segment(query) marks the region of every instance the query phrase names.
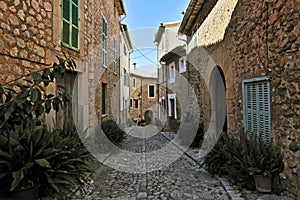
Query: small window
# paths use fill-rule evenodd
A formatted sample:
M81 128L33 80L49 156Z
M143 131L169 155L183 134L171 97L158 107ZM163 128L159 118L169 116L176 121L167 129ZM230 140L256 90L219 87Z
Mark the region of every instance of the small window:
M194 47L197 47L198 43L198 31L196 31L194 35Z
M136 88L136 80L137 79L133 78L133 88Z
M124 80L124 84L123 82L124 86L127 86L127 81L128 83L127 79L128 75L127 77L127 71L124 67L124 73L123 71L124 75L123 73L124 79L123 77Z
M115 36L113 39L113 68L115 75L117 72L117 46L116 48L117 42Z
M102 114L106 114L106 98L107 88L107 84L106 83L102 83L102 110L101 114L104 115Z
M138 100L136 99L134 100L135 108L138 108Z
M155 97L155 86L153 85L149 85L148 88L148 97Z
M162 64L161 71L162 76L162 80L163 82L166 81L166 72L165 68L166 70L165 64Z
M184 57L180 59L179 62L179 72L181 73L186 72L186 57Z
M62 44L76 50L80 49L79 48L79 4L78 0L63 0L62 3Z
M127 48L125 44L123 44L123 49L124 55L127 55Z
M263 140L267 142L270 141L271 124L270 105L270 81L265 77L257 78L243 81L243 103L244 125L245 131L251 134L262 134Z
M170 76L170 83L176 82L175 81L175 67L173 66L172 65L169 69L170 74L169 72Z
M130 107L134 106L133 105L132 99L130 99Z
M107 22L105 18L103 16L102 19L102 51L103 67L107 67Z

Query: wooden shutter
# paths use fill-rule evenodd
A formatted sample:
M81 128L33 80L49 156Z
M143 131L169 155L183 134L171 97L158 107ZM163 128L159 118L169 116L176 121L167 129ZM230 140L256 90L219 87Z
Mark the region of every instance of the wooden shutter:
M117 42L115 36L113 39L113 57L114 61L113 59L113 65L114 73L118 72L117 71L117 49L116 44Z
M107 23L104 17L102 17L102 38L103 54L103 66L106 67L107 65Z
M78 47L79 30L79 13L78 0L73 0L72 3L72 39L71 37L72 41L71 46L77 49Z
M79 45L78 46L79 32L79 7L78 0L62 0L62 26L62 40L63 44L64 44L75 49L78 49Z
M102 83L102 114L106 114L106 98L107 88L107 84L106 83Z
M258 81L256 79L252 82L249 80L243 81L243 91L244 113L244 123L245 131L249 132L250 134L254 133L255 134L262 134L263 140L267 142L270 141L270 131L271 127L270 114L270 85L269 81L264 80Z
M62 35L62 42L68 44L70 43L70 0L63 0L62 7L63 26Z

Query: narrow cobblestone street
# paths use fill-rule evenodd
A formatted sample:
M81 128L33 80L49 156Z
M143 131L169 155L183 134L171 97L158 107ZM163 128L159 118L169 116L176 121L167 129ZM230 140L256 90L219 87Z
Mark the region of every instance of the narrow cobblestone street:
M126 173L112 169L106 166L102 166L97 170L96 187L92 199L222 199L224 200L229 199L220 182L198 166L200 165L185 154L184 153L180 158L168 166L164 167L160 170L143 173ZM145 155L149 152L157 150L169 143L169 140L160 133L159 133L152 137L144 139L128 136L120 147L125 150L138 153L142 152ZM148 159L144 155L143 165L140 167L155 165L156 160Z
M131 153L135 153L136 156L127 158L117 157L118 152L114 152L109 155L107 159L114 160L115 167L99 163L96 167L96 172L92 194L83 198L85 200L120 200L151 199L162 200L166 199L185 200L207 200L211 199L218 200L283 200L294 200L289 195L285 194L279 196L275 194L266 194L239 188L233 185L225 178L212 176L202 168L202 158L201 160L197 149L189 149L184 153L181 148L174 144L172 140L176 135L166 132L160 132L147 139L145 133L136 137L141 130L138 126L135 134L128 134L124 141L120 144L119 148ZM164 157L158 155L154 158L152 153L164 148L168 145L172 147L166 149L182 154L178 159ZM136 171L136 173L129 173L115 169L118 164L128 171ZM176 160L168 165L168 162L172 159ZM123 160L126 161L124 166ZM125 167L132 168L129 170ZM172 153L168 154L172 157Z

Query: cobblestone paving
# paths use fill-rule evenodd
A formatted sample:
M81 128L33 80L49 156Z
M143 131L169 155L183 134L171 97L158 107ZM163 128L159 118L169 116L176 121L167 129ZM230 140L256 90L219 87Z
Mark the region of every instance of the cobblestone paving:
M279 196L274 194L264 194L237 188L229 183L229 181L223 178L213 177L200 167L202 162L200 158L197 150L190 149L184 154L173 162L157 170L153 170L159 163L173 158L159 156L159 153L156 158L150 155L153 152L158 151L168 145L173 143L169 141L175 136L169 133L159 133L149 138L140 138L128 136L119 147L123 150L136 153L137 156L128 159L126 164L130 167L130 163L136 163L132 167L138 173L128 173L116 170L107 166L101 164L97 167L94 191L92 194L80 199L93 200L118 200L153 199L158 200L162 199L189 200L207 200L211 199L218 200L227 200L231 199L236 200L294 200L288 195ZM180 152L177 147L172 146L167 150ZM136 166L135 165L140 162L140 165ZM120 158L117 158L116 164Z
M220 199L224 200L229 199L226 192L219 181L200 168L197 163L186 155L182 155L179 159L167 166L165 166L158 170L153 171L157 163L155 162L161 162L164 158L159 158L155 159L150 156L151 152L156 151L164 147L170 143L161 133L159 133L150 138L138 138L130 136L119 146L124 150L139 153L143 152L143 167L151 167L150 172L131 173L127 173L115 170L106 166L100 166L97 172L97 176L95 181L96 185L95 191L89 199L162 199Z

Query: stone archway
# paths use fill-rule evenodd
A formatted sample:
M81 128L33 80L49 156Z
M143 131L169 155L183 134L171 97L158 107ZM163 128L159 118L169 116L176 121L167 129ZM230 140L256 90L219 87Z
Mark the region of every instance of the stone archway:
M222 68L218 66L215 66L212 71L211 74L209 82L209 87L211 103L211 121L213 125L212 129L218 132L223 131L227 132L227 119L226 98L226 86L225 77Z
M145 111L144 116L144 118L147 126L148 125L153 121L153 111L149 110Z

